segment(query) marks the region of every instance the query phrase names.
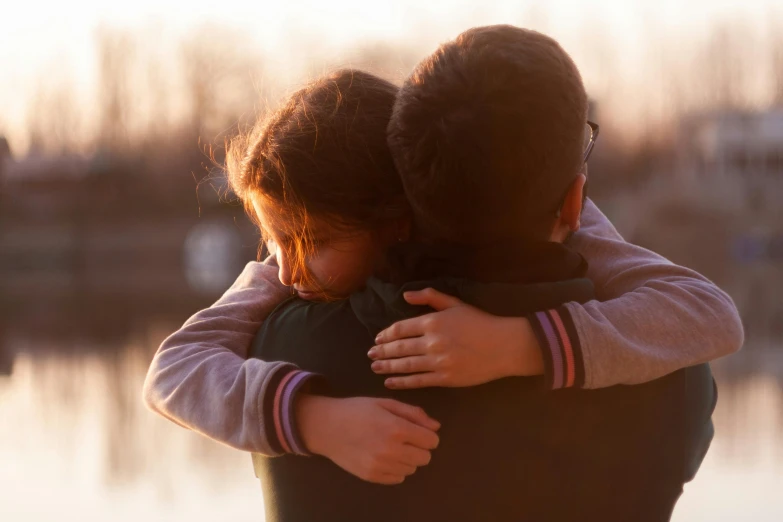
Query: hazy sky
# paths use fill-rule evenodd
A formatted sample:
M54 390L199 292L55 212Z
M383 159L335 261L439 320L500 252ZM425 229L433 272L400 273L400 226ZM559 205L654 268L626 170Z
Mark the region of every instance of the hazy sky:
M325 56L361 41L376 40L410 43L429 49L471 26L504 22L530 26L547 32L560 40L582 68L588 88L596 80L581 62L578 45L594 26L611 44L611 50L627 69L630 79L639 64L638 54L644 42L652 38L687 40L700 37L715 21L741 19L752 25L765 23L770 17L783 18L783 9L773 0L677 0L632 1L624 0L473 1L399 0L385 2L376 0L263 0L247 1L139 0L112 2L81 0L53 1L5 0L1 9L3 21L0 33L0 133L8 134L13 143L20 141L29 92L42 82L56 82L65 74L79 92L89 92L93 83L95 30L98 26L147 28L151 45L159 44L163 48L207 21L240 28L251 34L259 47L283 65L298 60L289 54L293 44L305 38L318 46L313 51Z

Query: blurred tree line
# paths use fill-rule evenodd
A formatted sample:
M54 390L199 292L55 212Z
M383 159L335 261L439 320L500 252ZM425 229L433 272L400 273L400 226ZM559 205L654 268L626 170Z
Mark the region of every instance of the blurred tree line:
M133 175L153 177L159 183L187 172L201 178L210 166L206 161L210 148L219 152L223 139L273 106L283 95L308 79L335 66L360 66L399 82L430 49L417 42L366 42L348 51L322 56L317 38L302 39L291 52L297 59L283 68L266 66L274 58L264 53L250 34L228 27L205 23L172 45L158 45L163 26L152 25L135 30L104 26L95 33L95 85L89 87L94 98L86 104L79 99L81 89L67 73L45 72L37 89L31 93L27 120L29 151L34 154L61 154L92 152L141 163ZM685 49L681 39L653 25L642 26L639 36L643 50L632 69L622 61L603 20L586 20L580 31L561 40L580 66L602 127L602 138L593 160L594 190L608 190L637 185L671 161L678 124L684 115L712 109L757 110L783 104L783 31L776 30L783 25L771 19L767 28L757 28L735 19L717 24ZM546 19L539 13L529 13L546 30Z
M434 45L411 42L368 41L339 52L324 47L317 37L302 33L291 39L298 44L281 57L264 52L250 34L220 25L204 24L174 42L159 44L165 28L154 24L138 29L102 27L95 34L95 84L84 89L55 70L42 76L40 86L32 91L27 122L30 155L65 156L81 154L90 157L90 173L80 185L93 187L73 205L86 221L112 216L197 216L201 210L224 207L227 192L220 168L224 140L268 111L285 94L312 77L339 66L361 67L399 82ZM783 106L783 39L782 22L771 16L763 28L733 18L694 32L686 47L681 36L652 23L639 26L640 52L631 64L617 49L606 21L597 17L585 21L578 30L562 35L547 30L548 20L539 13L528 13L535 26L559 39L579 65L593 102L593 116L601 125L601 136L590 165L590 192L629 240L638 241L721 280L733 277L727 246L739 227L756 226L744 217L731 215L720 208L682 208L683 204L666 200L683 189L668 179L675 177L682 122L689 114L712 111L763 111ZM85 104L80 98L86 89L94 97ZM243 211L235 206L232 214L236 220ZM688 230L677 240L675 230Z

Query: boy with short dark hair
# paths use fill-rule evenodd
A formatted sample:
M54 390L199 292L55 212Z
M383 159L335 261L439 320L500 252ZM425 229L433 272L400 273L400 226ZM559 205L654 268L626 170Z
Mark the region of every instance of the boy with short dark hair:
M285 360L336 383L338 396L384 396L419 405L442 423L441 443L431 463L393 489L354 480L328 461L287 456L273 459L255 456L256 471L264 486L268 517L283 520L667 520L694 463L702 458L712 434L713 382L707 365L681 370L663 378L637 386L541 393L544 378L500 378L480 386L392 392L367 366L364 351L378 331L401 318L417 316L423 311L405 303L402 292L431 287L498 315L517 316L573 301L584 302L594 297L583 257L561 243L579 227L585 177L582 171L587 100L577 70L561 47L544 35L507 26L470 29L423 61L402 88L389 129L389 141L414 212L414 241L393 250L387 279L370 279L365 288L336 303L316 303L294 299L279 307L267 320L254 342L253 355L265 360ZM553 334L539 323L539 335ZM473 204L487 212L470 212ZM575 355L563 346L563 356ZM556 328L574 328L556 322Z
M470 29L442 47L419 64L400 90L389 127L389 143L415 216L417 229L434 240L479 245L515 238L549 240L555 216L567 191L583 168L588 104L586 93L577 67L556 41L539 33L510 26L492 26ZM483 212L466 212L466 202Z

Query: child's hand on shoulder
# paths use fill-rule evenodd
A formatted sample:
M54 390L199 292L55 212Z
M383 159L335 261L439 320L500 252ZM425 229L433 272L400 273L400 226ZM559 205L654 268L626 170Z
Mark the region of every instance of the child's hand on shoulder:
M366 481L389 485L401 483L419 467L427 465L431 458L431 451L437 447L439 440L437 432L441 425L425 413L423 409L391 399L367 397L335 398L304 394L297 402L297 420L304 443L311 452L328 458L348 472Z
M428 305L436 312L400 321L379 333L375 345L368 354L373 361L372 370L379 374L399 374L385 381L387 388L402 389L438 386L445 387L463 387L481 384L509 376L543 375L543 360L541 351L531 326L526 318L510 318L491 315L465 303L455 297L428 288L420 291L406 292L404 296L407 302L417 305Z

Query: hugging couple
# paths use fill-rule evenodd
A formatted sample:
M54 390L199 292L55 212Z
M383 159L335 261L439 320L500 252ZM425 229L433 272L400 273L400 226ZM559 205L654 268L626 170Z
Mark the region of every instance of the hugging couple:
M716 390L707 362L737 350L742 344L742 327L731 299L703 276L623 240L600 210L586 197L587 161L599 131L587 118L588 99L577 67L555 40L536 32L507 25L469 29L424 59L400 87L360 70L340 70L318 79L291 95L281 108L229 145L226 168L231 186L261 230L271 257L248 265L235 283L212 307L197 313L159 347L144 386L145 404L171 421L251 454L263 491L267 521L611 521L668 520L685 483L694 477L712 438Z

